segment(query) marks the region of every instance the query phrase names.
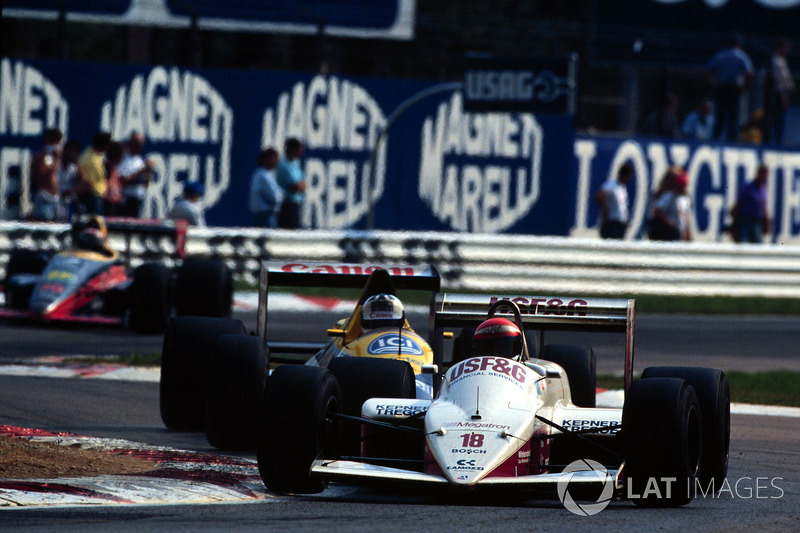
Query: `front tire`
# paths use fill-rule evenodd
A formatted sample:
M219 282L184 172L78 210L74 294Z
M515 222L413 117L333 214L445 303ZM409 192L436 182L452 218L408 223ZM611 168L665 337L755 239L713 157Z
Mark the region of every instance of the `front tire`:
M259 431L257 443L257 456L259 472L266 487L273 492L284 493L309 494L321 492L326 486L325 482L311 477L310 468L317 458L333 455L337 450L341 423L335 416L341 413L341 394L338 382L331 372L324 368L306 365L299 366L285 365L275 369L268 380L259 417Z
M685 380L674 378L649 378L634 381L627 392L622 417L622 433L625 462L624 472L628 485L628 493L636 505L647 507L672 507L688 504L695 496L697 476L700 470L702 451L702 420L699 402L693 388Z
M699 478L705 492L712 488L712 493L719 491L723 484L727 474L729 455L730 429L730 390L728 381L724 373L718 369L683 367L649 367L643 371L642 378L670 377L684 379L695 389L700 405L703 424L703 453Z
M410 365L406 361L373 358L345 357L338 357L331 360L328 367L339 383L342 396L343 414L361 418L363 402L371 398L387 398L414 399L416 395L416 385L415 376ZM398 433L376 432L370 428L364 442L365 453L370 456L383 455L391 455L401 452L407 454L418 447L413 445L407 446L400 444ZM344 455L361 456L361 424L347 419L343 424L343 435L342 450ZM420 442L419 450L423 449Z

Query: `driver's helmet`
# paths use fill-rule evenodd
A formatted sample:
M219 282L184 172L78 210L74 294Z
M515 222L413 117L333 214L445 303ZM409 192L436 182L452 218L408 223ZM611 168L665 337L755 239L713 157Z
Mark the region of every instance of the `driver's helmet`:
M393 327L402 327L405 322L405 317L403 305L396 296L389 294L377 294L368 298L363 305L362 310L362 317L361 324L364 331L378 328Z
M92 227L81 230L76 237L76 246L81 249L98 252L105 252L105 236L101 230L97 228Z
M473 336L473 355L478 356L496 356L514 358L522 352L522 333L517 325L508 319L496 317L484 321L476 330Z

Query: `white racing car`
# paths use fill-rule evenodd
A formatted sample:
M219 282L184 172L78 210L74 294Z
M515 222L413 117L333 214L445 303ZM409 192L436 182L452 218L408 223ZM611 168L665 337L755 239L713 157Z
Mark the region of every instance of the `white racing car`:
M729 384L719 370L682 367L647 368L640 379L632 380L634 300L580 299L437 294L431 308L431 337L436 363L422 369L434 376L434 399L420 399L392 394L364 401L358 418L344 412L348 397L364 385L350 378L343 384L330 369L307 365L278 367L268 380L260 413L257 454L261 476L268 489L283 493L313 493L323 491L327 483L413 485L454 489L489 490L555 496L559 482L569 482L570 490L626 498L644 506L675 506L689 503L697 491L719 490L727 472L730 417ZM623 408L595 408L595 359L588 346L544 344L544 330L617 331L624 334L625 399ZM370 359L361 359L358 374L364 382L389 384L406 379L412 370L402 361L393 369L370 372ZM445 330L460 327L475 335L471 354L464 337L449 364L442 360ZM538 358L530 357L524 330L540 330ZM598 466L594 470L566 468L574 461ZM361 443L354 451L353 438Z
M257 335L247 335L240 321L185 317L173 319L165 335L161 387L161 414L169 428L206 429L210 442L217 447L257 448L259 470L266 487L274 492L299 494L322 492L329 482L421 486L446 490L486 490L555 497L561 483L569 482L571 496L629 498L639 505L672 506L689 503L697 491L719 490L727 473L731 399L727 379L719 370L687 367L649 367L634 381L633 364L634 300L624 300L436 293L439 278L434 268L290 263L262 263ZM365 288L351 316L329 331L329 343L277 342L267 338L267 287L275 284ZM620 333L620 359L624 359L625 396L623 408L596 407L595 355L588 345L545 343L545 336L550 330ZM427 342L403 322L387 330L365 331L360 316L369 297L393 292L395 284L432 291ZM282 364L269 373L269 363L290 363L287 353L303 364ZM573 462L597 467L576 472Z

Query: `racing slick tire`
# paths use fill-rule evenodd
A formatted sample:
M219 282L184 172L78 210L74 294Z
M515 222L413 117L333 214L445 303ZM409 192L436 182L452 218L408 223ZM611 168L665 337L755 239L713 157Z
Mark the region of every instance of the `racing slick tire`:
M191 256L185 259L177 270L175 286L175 300L176 316L202 316L228 318L231 314L233 299L233 283L232 274L222 259Z
M206 371L209 360L215 349L217 338L224 334L238 334L243 335L247 332L242 322L238 320L203 317L175 317L169 321L165 334L162 351L160 387L160 412L163 421L168 428L179 430L200 431L204 430L206 405Z
M159 334L165 331L171 313L170 290L170 273L167 267L159 263L146 263L134 269L133 282L131 286L130 321L133 328L138 334Z
M307 365L284 365L276 368L268 379L258 420L257 459L260 476L268 490L280 493L310 494L321 492L326 486L325 482L311 477L310 471L313 461L320 457L329 457L337 452L341 421L334 416L341 413L341 394L338 382L331 372L325 368Z
M9 282L12 277L17 274L31 274L38 275L42 273L46 267L50 259L49 254L35 250L21 249L16 249L11 252L6 268L6 274L4 283L5 301L7 307L14 309L27 309L35 284L26 284L22 286L17 286Z
M222 449L235 450L255 450L258 406L263 394L265 380L267 375L267 358L261 337L249 335L225 334L217 337L216 348L209 361L206 397L206 436L211 446Z
M415 376L410 364L404 361L387 359L350 357L338 357L331 360L328 367L339 383L342 396L342 414L360 418L362 414L362 407L365 401L371 398L387 398L416 399L416 385ZM365 454L372 456L394 454L399 450L417 449L413 444L401 443L402 437L395 432L383 430L374 431L368 428L364 441ZM343 439L341 447L343 455L361 456L361 424L355 421L346 420L343 425Z
M635 380L626 393L622 416L622 436L625 461L624 472L627 485L627 495L640 507L672 507L688 504L695 495L697 478L700 468L702 452L702 416L699 403L693 387L684 380L676 378L650 378Z
M726 477L728 465L730 434L730 389L728 380L724 373L718 369L683 367L649 367L643 371L642 378L672 377L684 379L695 389L700 405L703 424L703 451L699 479L704 491L711 489L715 494L722 486Z
M591 347L584 345L554 344L545 344L542 349L541 359L547 360L556 363L565 370L570 387L572 402L579 407L594 408L596 404L596 358Z

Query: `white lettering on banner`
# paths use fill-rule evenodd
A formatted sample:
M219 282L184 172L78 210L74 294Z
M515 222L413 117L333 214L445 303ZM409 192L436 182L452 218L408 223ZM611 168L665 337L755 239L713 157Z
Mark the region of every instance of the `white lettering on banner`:
M635 193L631 198L631 218L626 238L634 238L645 224L651 196L668 167L676 165L686 168L688 177L688 193L692 207L690 223L694 239L700 241L716 241L722 239L724 227L730 223L730 211L735 203L740 187L754 177L759 164L764 163L771 169L768 187L768 210L772 219L779 226L773 241L780 243L800 242L800 153L765 150L761 152L753 148L702 145L692 146L680 143L668 144L656 142L644 143L633 140L622 141L615 149L606 172L598 179L592 179L592 165L597 155L597 141L590 139L575 140L573 152L577 160L578 173L574 224L570 231L571 236L597 235L596 222L588 220L588 210L595 189L603 182L615 175L622 165L629 162L634 165L636 176ZM702 227L697 219L705 221Z
M478 232L497 232L506 229L527 215L539 197L543 131L533 114L487 113L464 113L461 92L455 92L448 102L440 104L435 118L427 118L422 127L422 148L419 189L419 194L437 218L455 230ZM484 160L490 156L494 162L487 164Z
M373 97L361 86L335 76L316 76L309 83L299 82L278 97L276 105L265 110L262 123L262 146L272 146L282 151L286 138L295 137L305 142L308 154L303 163L307 186L302 213L303 224L308 227L329 228L342 228L358 222L383 195L385 178L386 139L382 142L376 158L374 180L371 184L370 156L386 121L383 111Z
M0 135L10 137L0 151L0 218L8 218L27 215L31 208L29 175L30 161L32 156L31 141L35 139L37 147L42 145L41 137L47 128L58 127L67 138L68 134L69 118L69 105L56 85L47 78L37 69L21 61L12 61L4 57L0 62ZM19 195L19 207L12 210L8 200L10 195Z
M184 181L201 181L207 189L201 200L203 208L208 208L216 204L230 185L231 152L233 137L233 112L220 93L204 78L194 73L176 68L168 69L159 66L152 69L148 74L135 76L128 85L119 86L113 100L107 101L102 106L101 129L110 131L115 139L125 139L132 131L142 132L147 139L147 158L154 163L154 174L147 191L143 217L164 218L174 198L181 193ZM192 145L187 152L169 149L174 142Z

